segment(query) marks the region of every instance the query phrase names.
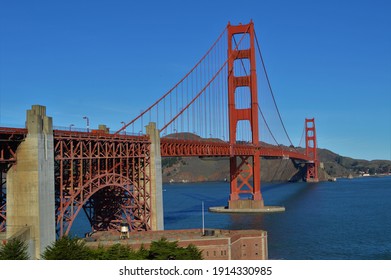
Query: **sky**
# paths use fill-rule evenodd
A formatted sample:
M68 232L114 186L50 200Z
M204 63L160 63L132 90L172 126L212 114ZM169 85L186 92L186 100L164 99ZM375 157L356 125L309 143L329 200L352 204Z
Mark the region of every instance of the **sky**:
M352 1L336 0L322 1L300 0L293 1L285 0L266 1L262 0L218 1L207 0L187 1L84 1L80 0L56 1L15 1L0 1L0 126L23 127L25 120L25 111L35 104L45 105L56 126L86 127L84 116L88 116L92 128L104 122L113 130L121 128L121 122L128 122L161 96L186 74L203 55L230 21L233 25L253 20L277 103L289 135L294 143L300 142L304 118L316 118L318 147L329 149L341 155L361 159L391 159L391 2L386 0L360 0Z

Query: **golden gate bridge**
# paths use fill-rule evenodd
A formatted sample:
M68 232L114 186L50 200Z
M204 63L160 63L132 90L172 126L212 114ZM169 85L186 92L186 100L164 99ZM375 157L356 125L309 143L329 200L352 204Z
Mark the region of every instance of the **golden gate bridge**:
M255 209L265 207L261 190L260 157L274 157L301 161L306 165L306 182L318 182L318 167L315 122L313 118L304 121L305 148L296 148L289 137L276 102L253 23L245 24L233 25L229 23L205 54L178 83L142 113L113 133L105 129L82 131L74 129L55 129L50 125L45 125L48 120L41 108L36 106L31 110L36 119L42 131L40 137L46 142L52 138L52 148L38 146L46 158L51 154L53 169L52 179L54 187L55 226L59 237L69 233L73 223L80 211L85 211L93 230L118 230L121 222L125 220L133 231L140 231L158 229L155 207L161 198L156 198L156 182L161 185L161 167L155 168L161 157L228 157L230 161L230 190L228 205L230 209ZM11 193L11 181L16 182L14 173L21 172L26 151L23 146L35 131L30 131L28 124L26 129L0 127L0 230L5 230L10 224L10 205L7 200ZM144 96L135 96L135 102ZM150 132L144 129L148 125Z

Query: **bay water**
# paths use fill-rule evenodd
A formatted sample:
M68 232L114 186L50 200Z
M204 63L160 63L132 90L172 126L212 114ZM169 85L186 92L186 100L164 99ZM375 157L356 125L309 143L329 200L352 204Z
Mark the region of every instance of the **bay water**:
M262 183L262 189L265 205L285 206L286 212L277 213L235 214L207 212L208 207L227 205L229 193L229 183L225 182L192 183L180 184L167 184L163 185L164 209L164 219L165 229L186 229L202 227L202 202L205 206L205 227L220 229L261 229L268 232L269 259L297 259L301 260L314 259L356 260L360 259L369 260L391 260L391 176L383 177L367 177L352 179L339 179L335 182L303 183ZM88 230L88 223L81 217L71 231L77 235Z

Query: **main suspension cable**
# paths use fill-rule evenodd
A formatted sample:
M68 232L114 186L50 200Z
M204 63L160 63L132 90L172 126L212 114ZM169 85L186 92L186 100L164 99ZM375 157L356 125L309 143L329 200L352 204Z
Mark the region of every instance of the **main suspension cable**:
M271 85L267 72L266 68L261 51L260 47L255 30L254 29L254 33L256 41L258 52L259 53L263 69L264 69L265 75L269 89L271 93L274 104L281 122L283 128L288 140L292 146L294 146L288 134L283 121L277 105Z
M145 110L138 116L134 119L125 125L113 134L117 134L124 130L130 125L140 118L154 107L161 101L176 89L178 86L180 84L194 71L209 54L224 35L227 29L227 26L208 50L205 54L189 72L178 82L167 92L160 98L158 100Z

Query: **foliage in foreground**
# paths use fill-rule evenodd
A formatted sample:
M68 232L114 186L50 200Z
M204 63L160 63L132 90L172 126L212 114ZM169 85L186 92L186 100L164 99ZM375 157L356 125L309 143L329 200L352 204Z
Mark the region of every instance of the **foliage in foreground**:
M41 256L43 260L87 260L91 259L91 254L90 249L86 246L84 241L80 239L75 238L71 238L67 236L64 236L56 241L51 245L46 248L44 252Z
M202 253L197 247L191 244L185 248L179 247L176 241L171 242L163 238L158 241L153 241L151 244L150 249L146 249L142 246L139 250L135 250L125 245L119 244L115 244L107 248L100 246L96 249L87 248L85 241L80 239L74 239L64 236L48 247L42 255L42 259L49 260L165 260L169 259L186 260L197 260L202 259Z
M200 250L195 246L191 244L185 248L179 247L176 241L172 242L167 241L167 240L163 238L158 241L152 242L147 259L154 260L165 260L169 259L184 260L198 260L202 259L202 254Z
M96 249L90 249L91 257L91 259L96 260L144 260L148 254L148 251L142 248L141 249L136 251L129 247L124 245L119 244L115 244L107 248L100 246Z
M28 260L29 258L28 251L27 253L28 248L27 243L18 239L10 239L5 245L1 245L0 248L0 260Z

